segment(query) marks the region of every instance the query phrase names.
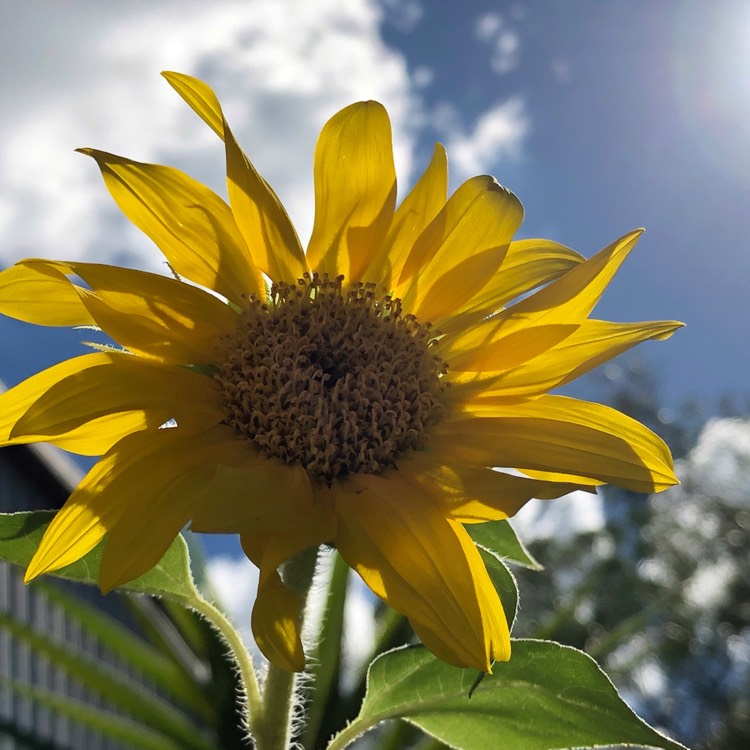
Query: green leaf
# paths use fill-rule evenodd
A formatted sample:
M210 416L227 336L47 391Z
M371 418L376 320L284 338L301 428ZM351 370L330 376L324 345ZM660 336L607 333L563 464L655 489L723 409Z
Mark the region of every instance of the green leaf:
M515 531L508 521L502 520L475 524L467 524L465 528L476 543L488 549L507 561L534 570L542 570L543 566L532 556L517 536Z
M132 721L107 711L78 702L67 696L57 694L4 677L0 675L0 684L14 692L96 731L104 736L119 742L127 743L129 747L145 750L180 750L183 746L156 732Z
M36 654L45 656L54 665L59 667L89 690L125 710L140 722L180 741L183 747L198 750L209 750L213 746L197 732L197 728L183 713L178 711L162 698L145 690L143 685L131 681L121 672L116 671L102 662L87 656L68 644L52 642L47 634L38 633L27 624L14 619L10 613L0 611L0 627L8 631L15 639L25 644Z
M171 602L194 610L209 621L219 632L231 650L248 696L248 710L250 722L260 712L260 703L257 679L252 663L239 636L220 612L200 596L191 573L188 551L184 539L179 534L158 564L141 577L117 588L121 590L161 597L166 605ZM54 513L41 511L0 515L0 560L27 567ZM184 748L207 749L211 744L184 715L154 694L144 694L140 685L140 695L129 686L128 710L135 714L136 707L147 725L158 728L167 735L178 738ZM98 584L102 544L80 560L49 575L85 584ZM83 681L90 678L90 688L101 692L101 668L82 662L83 666L67 663L66 668L72 673L90 670L90 674L74 675ZM107 682L107 689L116 697L107 696L116 702L120 697L116 688L117 674ZM36 642L30 644L32 649L46 653L43 643L33 632L28 638L36 637ZM214 707L216 699L215 691L209 695ZM19 625L4 622L6 629ZM63 654L55 654L55 658L65 659ZM182 664L177 658L174 663Z
M192 577L186 544L179 534L159 563L144 575L118 588L123 590L175 598L181 601L192 601L199 596ZM37 511L6 514L0 514L0 559L26 567L38 547L43 534L54 515L54 511ZM80 560L51 574L57 577L89 584L97 585L102 549L101 543Z
M664 737L639 719L622 700L605 674L589 656L575 649L547 641L515 640L510 662L494 664L494 674L483 679L470 699L467 694L476 677L476 670L461 670L448 666L420 647L400 649L383 655L372 663L368 676L368 689L359 717L331 743L331 750L345 747L352 739L383 720L403 718L440 740L460 750L496 750L499 746L516 750L548 750L564 748L601 747L624 744L673 750L684 750L683 746Z
M480 547L479 550L493 584L499 595L508 621L508 625L511 629L518 610L518 588L514 577L511 572L501 559L494 553Z

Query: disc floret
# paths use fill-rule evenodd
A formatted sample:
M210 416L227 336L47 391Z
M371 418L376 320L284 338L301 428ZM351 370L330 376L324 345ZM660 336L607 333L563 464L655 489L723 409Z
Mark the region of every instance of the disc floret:
M332 280L325 274L307 274L295 284L274 283L267 302L251 296L250 305L241 315L237 331L223 340L221 363L216 376L224 397L228 424L256 445L262 454L301 464L314 480L329 483L350 473L378 473L393 465L400 455L425 446L426 430L441 419L446 364L430 351L436 336L429 324L421 324L413 315L403 313L400 299L377 295L375 284L359 282L344 288L342 275Z

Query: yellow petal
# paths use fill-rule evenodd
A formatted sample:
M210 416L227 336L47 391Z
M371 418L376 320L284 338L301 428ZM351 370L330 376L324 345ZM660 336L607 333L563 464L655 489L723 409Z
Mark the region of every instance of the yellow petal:
M102 408L92 396L92 391L80 391L81 385L92 372L111 367L110 363L115 355L100 353L75 358L58 364L33 376L0 395L0 444L7 445L47 442L70 451L85 455L101 455L122 438L130 433L149 428L156 429L170 417L157 408L148 410L144 408L150 397L144 393L144 403L109 413L107 408ZM77 407L65 403L65 394L78 394Z
M463 352L453 353L449 361L449 370L448 379L455 384L465 384L470 389L475 390L479 384L486 384L488 388L502 373L518 368L528 361L539 357L568 339L578 330L579 326L574 323L569 325L562 324L534 325L514 330L511 324L506 331L502 324L480 324L473 335L469 334L462 339L467 346L471 343L471 348ZM478 340L479 331L485 335L485 341L480 344Z
M317 142L314 165L315 187L315 220L307 254L308 262L313 270L334 277L342 273L348 283L361 280L382 246L393 218L396 196L396 179L393 159L390 121L384 108L377 102L369 101L351 105L338 113L326 123Z
M102 353L96 353L73 358L57 364L32 376L10 389L0 394L0 440L5 445L11 442L11 434L17 423L35 402L49 390L72 375L82 372L89 368L100 366L110 361L109 355Z
M226 489L225 483L215 481L216 474L221 471L225 461L237 459L236 445L245 441L237 438L231 428L221 425L196 435L183 434L181 429L160 430L146 453L142 454L123 471L115 470L117 475L105 488L108 504L127 503L127 509L118 522L109 529L101 565L101 587L106 591L142 575L158 563L174 539L200 506L204 512L207 499L213 497L215 515L220 516L226 509L222 496L211 494ZM138 497L133 497L133 486L139 486ZM230 530L237 532L242 526L235 526ZM128 504L128 492L132 496ZM278 505L283 508L283 499Z
M571 483L575 485L579 485L583 491L596 492L596 488L604 484L604 481L581 476L564 473L526 469L523 474L533 479L546 482L559 483Z
M52 268L65 273L78 275L91 287L91 291L78 288L78 292L98 326L116 341L130 350L151 358L176 364L212 363L216 360L219 343L222 336L233 331L237 325L238 315L226 304L202 290L171 278L132 269L87 263L34 260L24 262L35 268Z
M539 239L525 239L511 242L500 267L487 284L466 306L440 324L440 330L444 333L456 331L499 311L510 301L558 278L586 260L584 257L564 245L549 240Z
M428 450L413 453L399 461L399 472L417 482L446 516L462 523L474 523L506 519L515 514L529 499L552 499L583 488L579 484L542 481L504 473L483 467L464 466L454 461L446 462Z
M491 660L504 657L509 650L508 626L497 594L476 548L461 524L448 519L415 487L402 483L394 473L387 478L356 474L344 485L333 486L332 492L339 521L336 546L349 565L354 568L373 591L395 609L428 628L433 638L441 644L439 655L453 664L489 671Z
M684 324L673 321L658 321L638 323L614 323L596 320L586 320L575 332L558 344L513 369L499 375L487 389L477 395L475 389L470 389L466 401L471 411L477 412L486 407L490 413L494 404L536 396L563 385L617 356L639 343L651 339L664 340ZM450 400L455 403L465 398L460 384L456 384L448 393Z
M241 534L241 543L247 555L260 569L258 592L252 615L252 628L256 642L263 653L275 666L292 671L301 671L304 667L304 654L300 636L300 603L298 595L284 585L276 569L286 560L305 549L333 539L336 531L336 520L326 491L318 491L314 506L288 534L247 532Z
M364 280L377 283L387 292L392 290L400 276L407 257L415 241L446 203L448 181L447 156L443 144L436 143L431 161L418 181L397 208L390 228L381 249L365 275Z
M62 273L53 268L43 267L31 267L22 262L0 272L0 313L19 320L37 325L52 326L79 326L94 325L94 321L75 288Z
M105 415L91 420L80 426L58 436L36 436L31 439L21 438L18 442L22 443L33 442L45 442L70 452L90 456L99 456L109 450L113 445L126 436L139 431L157 429L159 420L152 414L141 411L133 411Z
M251 625L256 643L263 654L276 667L294 672L302 671L305 666L304 652L300 634L301 604L299 595L286 586L277 572L273 571L258 589L251 616Z
M248 294L264 297L265 288L260 270L254 264L240 234L229 206L212 191L178 170L169 167L141 163L93 149L78 149L96 160L108 189L123 213L161 249L176 274L215 291L241 306L246 304Z
M419 320L437 323L465 304L482 289L499 267L514 233L523 221L523 208L516 197L490 177L482 176L467 180L450 198L442 210L417 239L406 261L395 294L402 298L405 309L415 314Z
M480 416L446 420L432 429L430 447L437 453L480 466L499 466L583 476L617 485L634 491L646 493L660 491L676 483L669 450L660 438L638 422L609 407L565 397L545 395L538 399L521 403L494 406L493 416Z
M149 415L144 419L155 428L171 419L177 420L181 427L194 431L208 428L222 421L224 414L218 390L210 377L179 367L156 363L126 354L105 352L88 356L101 364L89 365L57 382L52 382L36 400L24 411L11 430L11 439L22 435L51 436L62 435L100 417L122 413L143 411Z
M625 236L540 290L496 315L479 323L456 335L448 335L436 346L436 353L448 362L452 371L481 372L484 376L514 367L562 341L574 332L587 317L621 264L635 245L642 231L638 230Z
M287 560L305 549L330 542L336 537L337 521L329 491L325 489L317 489L312 504L300 510L300 516L295 523L283 532L266 531L249 528L241 529L241 543L246 554L261 570L261 580L275 570Z
M174 439L176 430L155 430L125 437L94 465L49 525L27 569L25 577L26 583L42 573L57 570L76 561L89 552L122 517L131 501L135 500L148 485L145 477L132 477L133 467L143 458L154 454L163 439ZM130 482L121 482L121 476L130 477Z
M244 531L283 532L295 527L307 517L312 507L312 489L308 475L299 464L288 465L277 459L263 457L245 438L226 439L220 464L211 480L195 496L191 527L193 531L205 533L236 533Z
M100 565L100 590L106 593L143 575L157 565L188 521L193 488L202 486L213 470L212 464L203 465L203 457L191 451L178 453L159 451L160 463L157 467L146 457L133 472L145 477L144 483L139 485L135 475L128 477L126 490L130 497L129 507L108 530ZM110 486L106 493L111 498L116 492ZM122 501L122 495L118 495L115 501Z
M428 650L447 663L459 668L472 667L486 673L492 673L492 663L498 661L509 661L511 654L511 644L509 630L506 634L507 625L502 625L496 629L497 633L488 645L489 657L489 664L481 667L474 663L468 663L464 654L457 653L453 644L445 641L440 633L435 631L429 626L410 618L410 623L417 636ZM504 610L500 609L502 616L501 622L506 623ZM478 562L484 569L484 564L480 557Z
M256 265L274 281L285 281L291 283L302 277L307 268L305 258L295 230L279 198L242 151L226 122L219 101L212 89L200 80L186 75L173 72L162 72L165 78L187 103L225 143L226 152L228 193L234 216L240 231Z
M305 484L284 481L291 475L299 479L292 467L283 467L288 471L284 476L277 470L277 496L259 494L253 485L231 486L230 481L249 477L227 474L227 467L235 467L249 457L257 463L258 458L244 439L238 437L230 427L220 425L197 435L179 435L180 430L160 430L159 433L171 433L153 451L133 465L130 474L120 477L120 482L137 486L140 475L145 488L128 512L110 532L102 559L102 587L107 590L142 574L157 563L177 534L191 518L214 516L214 524L221 532L236 533L248 529L262 537L267 548L273 545L273 530L283 525L284 520L295 526L312 515L309 481L305 476ZM306 546L314 536L311 531L315 524L306 524L304 529L279 536L285 539L292 537ZM245 495L245 514L238 514L238 496L243 490ZM285 491L299 491L299 496L287 497ZM222 496L223 492L233 494L229 501ZM111 495L115 491L109 486L106 491Z
M165 71L161 74L183 99L220 138L224 139L223 116L220 104L214 92L208 85L196 78L181 73Z
M255 169L237 143L231 131L225 121L224 126L226 154L228 195L237 224L247 246L251 251L254 261L272 280L293 283L302 277L307 267L304 255L295 230L281 202L275 193Z
M233 436L231 429L225 426L218 426L197 435L185 434L180 428L159 430L153 437L129 443L129 452L122 451L121 462L106 481L100 484L90 502L96 505L101 494L109 506L123 505L124 509L119 519L109 527L100 570L100 586L105 592L142 575L156 565L190 518L194 504L212 487L212 478Z
M133 434L120 441L92 468L51 523L27 571L27 580L45 572L56 570L79 559L94 547L104 536L108 536L100 571L100 584L104 592L141 575L155 565L190 517L193 500L204 484L209 481L226 448L223 441L229 428L219 426L199 434L186 433L179 428L157 430Z

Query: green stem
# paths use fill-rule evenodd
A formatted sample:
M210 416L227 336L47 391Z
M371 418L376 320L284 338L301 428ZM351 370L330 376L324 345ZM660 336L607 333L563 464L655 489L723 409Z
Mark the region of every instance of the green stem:
M319 637L309 673L312 698L307 700L306 725L302 737L297 739L304 748L317 748L320 743L319 738L329 738L340 725L330 725L336 713L333 709L341 706L341 698L338 688L338 680L340 672L342 639L349 568L339 554L335 553L332 558L330 575Z
M376 718L369 721L360 721L356 719L337 734L331 741L325 750L342 750L362 734L380 722L382 718Z
M241 682L247 702L247 717L248 725L251 735L255 736L256 727L263 712L263 708L257 676L249 653L239 634L221 611L201 597L197 596L187 601L189 606L200 613L213 624L226 641L233 653L239 668Z
M255 725L253 734L257 750L286 750L290 747L295 705L295 689L298 674L276 667L271 663L266 677L263 692L263 711ZM300 595L302 603L302 612L305 612L306 601L316 568L318 548L310 548L288 561L283 568L283 577L286 584Z

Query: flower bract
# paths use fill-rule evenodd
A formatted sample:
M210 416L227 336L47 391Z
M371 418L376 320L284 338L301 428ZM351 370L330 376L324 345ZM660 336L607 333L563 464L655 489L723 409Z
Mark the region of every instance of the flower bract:
M639 492L656 492L676 483L668 448L652 431L612 408L549 392L644 340L668 338L679 322L614 323L590 318L593 307L640 235L632 231L589 259L554 241L514 238L524 212L516 196L486 175L467 180L448 198L446 153L439 143L422 176L397 205L390 123L385 109L376 102L355 103L335 115L322 129L314 157L315 222L306 252L279 199L238 145L212 89L190 76L166 72L168 82L225 143L228 202L181 171L88 149L121 211L163 252L174 277L91 263L28 258L0 273L0 313L37 325L98 327L120 346L74 357L31 377L0 396L0 442L5 445L44 441L83 455L101 456L53 520L27 570L27 580L76 561L104 540L99 582L106 592L153 568L180 530L239 534L244 551L261 571L251 625L260 648L274 664L292 670L304 668L298 600L278 572L285 561L312 545L332 544L379 598L406 616L425 645L448 663L486 671L511 654L504 609L466 525L509 518L530 498L549 499L609 482Z

